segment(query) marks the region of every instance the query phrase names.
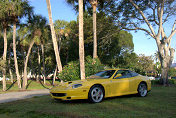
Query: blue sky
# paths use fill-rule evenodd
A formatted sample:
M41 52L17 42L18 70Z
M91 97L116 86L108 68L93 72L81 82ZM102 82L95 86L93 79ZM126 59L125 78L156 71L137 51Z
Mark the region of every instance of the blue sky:
M145 34L144 32L140 31L139 31L136 33L132 31L129 33L132 33L133 36L134 48L135 53L140 54L145 54L146 56L155 55L153 54L157 51L157 47L155 41L155 40L146 35ZM74 11L72 7L65 2L67 0L50 0L51 4L52 14L53 21L57 20L57 19L69 21L74 20L76 20L78 14ZM48 13L47 9L46 0L29 0L31 5L34 7L34 11L37 15L38 14L45 16L48 20ZM175 19L170 19L170 20L166 26L164 26L168 28L166 29L165 29L167 34L169 34L171 30L173 23ZM172 40L171 45L171 46L176 49L176 36L175 34ZM176 54L175 52L175 56L174 60L176 61Z

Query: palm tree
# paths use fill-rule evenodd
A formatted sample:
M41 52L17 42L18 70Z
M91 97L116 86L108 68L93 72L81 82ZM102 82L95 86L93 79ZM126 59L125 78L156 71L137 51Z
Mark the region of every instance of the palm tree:
M24 64L23 77L23 85L22 87L25 91L27 84L27 66L29 58L29 57L32 47L33 46L35 41L34 42L34 38L31 37L33 36L29 33L31 33L29 29L29 27L25 26L21 26L19 30L18 31L18 35L20 40L20 44L24 46L25 47L29 46L26 57L24 60Z
M85 79L85 69L84 54L84 39L83 24L83 0L79 0L79 55L80 65L80 69L81 79Z
M93 38L94 36L93 45L94 45L93 48L93 57L94 59L97 58L97 40L96 27L96 8L98 3L97 0L90 0L90 2L93 8Z
M38 44L40 43L40 39L42 34L42 30L45 29L42 27L46 24L46 20L41 16L38 15L34 16L33 16L31 20L30 18L30 22L27 27L22 27L19 32L20 38L21 36L20 40L22 40L22 43L25 43L23 44L29 46L25 60L24 66L24 70L23 85L23 89L26 89L27 83L27 70L29 58L31 52L32 46L33 48L34 43Z
M5 23L3 28L4 28L3 32L4 36L4 48L3 57L3 61L6 63L7 49L7 26L5 22L3 23ZM3 68L3 91L6 91L6 68Z
M1 0L0 3L0 19L1 25L3 29L4 42L4 46L3 59L4 64L5 62L5 67L6 65L7 50L7 30L9 22L10 21L8 12L9 12L11 5L10 7L10 2L5 0ZM3 91L6 91L6 69L4 66L3 71L3 82L2 80L3 86Z
M52 19L51 8L50 0L46 0L48 12L50 25L52 37L53 45L55 53L56 59L57 64L59 72L63 71L62 70L62 66L60 58L60 54L59 54L57 41L55 32L53 23Z
M43 77L44 83L45 85L46 81L46 77L45 66L45 52L44 47L45 43L49 40L50 36L49 34L50 34L49 26L48 25L44 27L42 31L41 42L40 46L41 44L42 58L43 67L43 71L44 79Z
M38 81L39 81L39 77L41 73L40 70L41 72L41 65L40 52L40 48L41 47L42 54L43 66L44 82L45 85L46 76L45 71L45 63L44 50L44 46L45 42L49 39L49 27L48 27L46 18L39 15L35 15L37 16L34 16L36 20L35 23L36 21L35 25L36 24L35 26L39 31L40 29L41 35L39 38L39 40L36 44L38 45L38 74L39 74L37 80ZM39 48L39 44L40 46Z
M15 67L17 79L18 87L21 88L21 78L19 72L18 66L18 62L16 52L16 25L18 21L19 23L19 19L23 17L24 15L28 15L27 14L32 12L32 6L31 8L26 0L18 0L16 1L11 1L12 8L11 19L13 23L13 45L14 61Z
M83 0L84 3L83 4L84 6L83 7L85 11L85 6L87 6L88 11L90 8L90 3L92 5L93 11L93 46L94 44L93 49L93 58L97 58L97 40L96 27L96 23L97 25L96 20L96 9L99 2L101 8L102 6L103 8L103 2L104 4L105 0ZM77 11L78 6L77 5L78 0L66 0L66 2L72 5L73 5L73 6Z

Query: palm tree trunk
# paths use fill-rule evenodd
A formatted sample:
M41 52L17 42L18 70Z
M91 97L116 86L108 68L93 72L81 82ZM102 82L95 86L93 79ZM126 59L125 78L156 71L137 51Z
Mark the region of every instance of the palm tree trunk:
M45 85L46 83L46 78L45 65L45 61L44 50L44 46L42 42L41 47L42 51L42 55L43 67L43 72L44 78L43 79Z
M38 69L37 82L39 82L41 73L41 66L40 63L41 65L40 61L41 63L40 53L39 46L38 48Z
M79 55L80 65L80 69L81 79L85 79L85 70L84 55L84 39L83 24L83 0L79 0Z
M53 80L52 85L56 84L55 83L56 76L57 72L57 66L56 66L53 77Z
M96 28L96 5L93 5L93 35L94 39L93 43L94 41L93 46L94 44L93 51L93 57L94 59L97 58L97 41Z
M23 90L25 90L27 85L27 66L29 58L29 56L31 52L31 50L34 44L34 39L30 44L27 55L25 61L24 71L23 84Z
M16 22L14 22L13 25L13 49L14 57L14 61L16 73L17 78L18 88L21 88L21 80L18 67L18 64L16 52Z
M8 29L4 28L4 33L3 31L4 35L4 49L3 56L3 60L5 64L6 65L6 61L7 51L7 30ZM3 91L6 91L6 68L3 68L3 82L2 80L3 87ZM6 66L5 66L5 67L6 67Z
M56 59L57 64L59 72L63 71L62 70L62 66L60 58L60 55L58 49L58 44L57 43L56 36L53 23L52 19L51 8L50 0L46 0L48 12L50 25L52 36L53 45L55 53Z
M8 65L10 77L11 83L13 83L13 76L11 68L11 64L10 55L10 49L12 48L9 48L9 56Z

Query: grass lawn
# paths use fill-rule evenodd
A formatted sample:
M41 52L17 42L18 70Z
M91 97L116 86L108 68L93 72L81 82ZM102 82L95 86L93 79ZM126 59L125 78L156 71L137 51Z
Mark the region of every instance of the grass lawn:
M46 85L44 85L42 81L38 82L37 82L34 80L28 80L27 89L28 90L35 90L40 89L51 88L52 86L52 80L48 80L46 81ZM11 92L16 91L20 91L17 84L17 81L16 81L13 83L12 83L9 81L6 82L7 87L7 91L3 92L2 89L2 82L0 82L0 94L3 93ZM60 82L56 81L55 84L58 84Z
M58 101L52 100L50 96L42 96L18 101L9 103L0 104L0 118L66 118L64 117L73 118L83 118L81 117L88 118L95 118L93 117L100 118L176 118L176 86L168 87L154 86L156 87L152 87L152 91L149 93L147 97L142 98L135 95L126 96L111 98L107 99L100 103L96 104L92 104L88 102L83 100L73 101Z

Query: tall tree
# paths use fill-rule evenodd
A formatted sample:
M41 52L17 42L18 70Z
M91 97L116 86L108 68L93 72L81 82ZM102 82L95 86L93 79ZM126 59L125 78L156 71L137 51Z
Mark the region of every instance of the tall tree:
M32 12L32 7L29 6L28 1L24 0L17 0L15 1L11 1L12 8L11 13L11 20L13 23L13 47L14 61L16 73L17 79L18 87L21 88L21 78L19 73L18 64L17 56L16 51L16 24L19 23L19 19L28 14Z
M96 24L96 8L98 3L97 0L90 0L90 2L93 8L93 46L94 44L93 49L93 58L97 58L97 34L96 31L97 33L96 29L97 31Z
M101 8L102 6L105 1L106 0L83 0L83 4L84 12L86 8L88 11L93 11L93 45L94 43L93 52L93 58L97 58L97 32L96 23L97 25L96 16L96 11L97 13L96 9L98 4L99 4ZM67 2L68 3L72 5L73 5L73 6L77 11L78 5L77 7L78 0L66 0ZM92 5L93 10L90 10L90 6Z
M46 82L46 77L45 64L45 51L44 47L46 47L44 45L46 44L50 37L50 33L49 26L45 26L42 30L41 43L40 41L42 55L42 61L43 67L43 71L44 79L43 77L44 83L45 85Z
M58 45L55 32L52 18L51 7L50 0L46 0L48 12L50 25L52 37L53 45L55 53L56 59L57 64L59 72L63 71L62 70L62 66L60 58L59 50L58 49Z
M21 42L24 46L28 47L28 49L26 53L27 54L25 59L24 66L24 70L23 85L23 89L26 89L27 83L27 70L29 58L31 52L32 46L33 48L34 43L38 44L40 43L40 39L42 34L42 29L43 31L45 24L46 26L46 19L39 15L35 15L31 17L33 18L31 20L30 18L30 23L28 23L28 25L24 27L20 27L19 33Z
M3 31L4 41L4 48L3 57L3 61L6 65L7 50L7 30L10 19L9 20L9 15L8 13L11 7L10 2L6 0L1 0L0 3L0 20ZM7 90L6 89L6 68L3 68L3 82L2 80L3 86L3 91Z
M83 24L83 0L79 0L79 55L80 65L80 69L81 79L85 79L85 68L84 53L84 39Z
M170 34L166 34L166 30L170 24L167 24L167 22L170 18L175 18L176 12L175 13L176 7L176 1L174 0L122 0L111 0L105 4L105 9L106 13L114 18L115 22L124 29L131 30L135 30L135 31L139 30L143 31L155 40L157 45L159 57L161 64L161 83L164 85L168 84L168 71L173 60L175 51L171 46L171 42L172 38L176 32L176 26L175 28L176 20L173 24ZM164 27L166 23L167 27ZM141 25L141 24L145 24L146 25Z

